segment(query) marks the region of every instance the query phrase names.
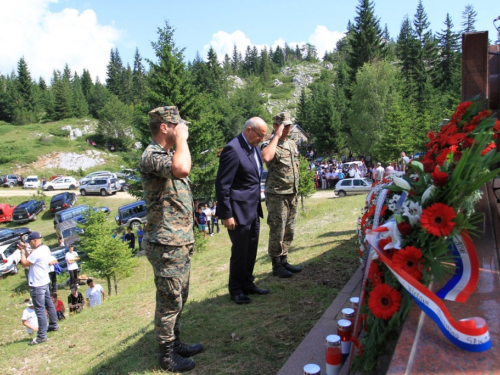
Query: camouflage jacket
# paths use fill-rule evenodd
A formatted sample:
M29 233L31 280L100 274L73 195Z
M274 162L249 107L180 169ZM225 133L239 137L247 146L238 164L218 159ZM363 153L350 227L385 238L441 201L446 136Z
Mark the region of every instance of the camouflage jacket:
M143 240L173 246L180 246L194 243L193 220L193 200L188 180L187 178L177 179L171 172L173 152L166 150L153 140L142 154L139 167L144 193L144 199L147 209L147 222L145 226Z
M268 173L266 181L266 194L298 194L299 176L299 155L296 143L292 140L288 139L284 141L279 140L276 149L275 157L267 164ZM269 141L262 145L262 149L269 145Z

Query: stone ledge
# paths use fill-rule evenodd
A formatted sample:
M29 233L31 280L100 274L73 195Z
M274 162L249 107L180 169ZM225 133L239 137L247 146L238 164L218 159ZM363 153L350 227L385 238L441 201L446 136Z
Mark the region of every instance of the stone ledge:
M349 306L349 298L353 296L359 296L362 279L362 266L360 266L321 317L292 354L280 370L277 375L281 375L302 374L304 365L311 363L315 363L321 367L321 374L325 374L325 364L326 336L330 334L336 334L336 320L339 318L342 308Z

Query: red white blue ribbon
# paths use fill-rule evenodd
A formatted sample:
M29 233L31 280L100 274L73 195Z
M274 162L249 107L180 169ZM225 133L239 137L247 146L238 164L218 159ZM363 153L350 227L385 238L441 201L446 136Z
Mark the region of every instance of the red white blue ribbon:
M442 301L435 294L405 271L398 267L394 267L392 262L378 247L378 238L381 233L372 231L372 235L367 237L373 250L377 252L380 261L384 262L397 279L412 297L418 306L434 321L445 336L454 344L462 349L473 352L481 352L491 348L491 342L489 332L485 321L481 318L469 318L456 321L452 316ZM461 234L461 241L465 242L470 241L466 232ZM455 293L459 299L466 295L468 291ZM467 290L465 286L461 291ZM465 285L471 285L471 282Z
M455 273L445 286L435 294L442 299L465 303L469 296L476 288L479 276L479 264L476 251L467 231L463 230L461 234L453 237L453 241L450 245L450 249L455 260Z

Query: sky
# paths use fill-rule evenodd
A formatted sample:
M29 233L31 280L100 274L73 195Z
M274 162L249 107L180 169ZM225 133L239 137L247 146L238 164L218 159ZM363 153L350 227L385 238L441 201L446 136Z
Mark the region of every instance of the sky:
M24 56L33 79L41 77L49 81L54 70L63 70L65 64L81 75L84 68L89 70L94 79L98 76L102 83L106 78L106 67L109 62L111 49L118 49L123 62L132 66L136 47L142 57L156 61L151 44L157 41L157 31L168 22L175 30L174 39L177 46L183 48L186 61L192 61L198 52L203 59L211 45L222 61L226 52L231 56L234 44L243 53L248 45L256 48L283 46L286 41L291 47L310 43L316 46L320 57L327 51L332 51L338 39L342 37L349 20L354 21L358 0L257 0L249 1L227 0L186 0L182 1L154 0L0 0L0 74L7 75L16 69L19 59ZM485 0L473 2L469 0L422 0L432 30L439 33L444 27L444 20L449 12L457 32L461 29L462 15L466 5L472 3L477 13L476 27L477 31L488 31L490 40L497 40L497 34L492 20L500 16L500 2L496 0ZM379 18L382 29L386 24L392 38L396 40L403 18L407 15L412 20L419 0L375 0L375 15ZM500 27L500 20L495 23Z

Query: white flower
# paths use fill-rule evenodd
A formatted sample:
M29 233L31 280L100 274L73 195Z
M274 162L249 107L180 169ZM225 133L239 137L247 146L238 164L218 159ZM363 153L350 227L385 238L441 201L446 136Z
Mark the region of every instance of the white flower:
M408 191L412 188L411 187L407 181L402 178L395 176L393 176L393 180L396 185L404 190Z
M407 216L409 220L411 225L414 226L419 222L421 214L422 214L422 208L419 203L412 201L406 201L404 204L404 211L403 216Z
M370 231L366 236L367 241L374 247L378 247L378 244L381 239L391 238L391 242L386 245L383 249L390 249L392 248L397 249L401 249L401 235L397 227L397 222L393 219L391 219L381 226L376 229Z
M424 204L429 199L433 192L436 186L432 185L422 194L421 203Z

